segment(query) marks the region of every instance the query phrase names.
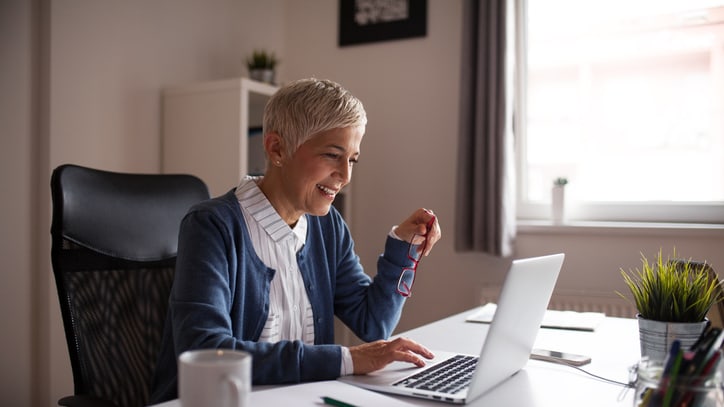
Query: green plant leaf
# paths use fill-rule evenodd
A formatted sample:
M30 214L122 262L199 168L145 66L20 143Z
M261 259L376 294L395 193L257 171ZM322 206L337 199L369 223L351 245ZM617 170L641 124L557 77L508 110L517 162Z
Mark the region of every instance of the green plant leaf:
M246 61L248 69L274 69L278 63L278 60L273 52L268 52L264 50L254 50L251 55L247 57Z
M641 253L642 267L626 271L622 269L620 271L641 316L648 319L671 322L700 322L704 320L709 309L716 303L722 301L721 283L708 264L679 259L674 249L673 258L664 258L661 248L655 260L650 261ZM622 294L618 293L621 297L628 298Z

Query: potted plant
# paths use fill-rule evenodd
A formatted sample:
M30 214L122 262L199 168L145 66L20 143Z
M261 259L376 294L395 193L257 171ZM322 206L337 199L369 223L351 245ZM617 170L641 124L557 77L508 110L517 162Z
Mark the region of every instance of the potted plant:
M656 260L650 261L642 254L642 267L627 271L620 269L624 280L630 291L638 311L639 330L642 356L660 360L664 360L674 339L679 339L683 347L689 348L699 337L709 322L706 316L712 306L723 299L719 280L709 264L676 257L675 249L672 258L665 258L660 248Z
M250 78L259 81L274 84L275 69L279 61L273 52L268 52L264 50L254 50L251 55L247 57L246 61L249 72Z
M553 181L552 196L552 219L554 224L559 225L564 222L565 186L568 182L567 178L563 177L558 177Z

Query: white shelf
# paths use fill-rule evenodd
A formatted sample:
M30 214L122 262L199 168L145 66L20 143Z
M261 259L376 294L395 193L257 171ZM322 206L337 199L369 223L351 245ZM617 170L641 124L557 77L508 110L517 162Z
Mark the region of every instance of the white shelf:
M237 185L241 177L248 173L250 162L257 169L264 164L264 154L260 139L249 142L249 129L261 128L264 105L278 87L244 78L195 83L167 88L163 93L163 119L162 172L167 173L189 173L200 177L208 186L213 197L221 195Z

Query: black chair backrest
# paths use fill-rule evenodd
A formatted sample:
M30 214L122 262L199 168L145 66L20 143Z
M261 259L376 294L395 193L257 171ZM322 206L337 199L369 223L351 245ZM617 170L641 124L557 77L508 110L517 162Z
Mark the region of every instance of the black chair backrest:
M109 400L118 406L142 406L148 403L150 381L155 364L165 319L176 257L178 232L181 219L193 204L209 198L208 188L199 178L189 175L137 174L109 172L72 165L62 165L54 170L51 178L52 212L51 236L52 240L51 257L73 374L75 395Z

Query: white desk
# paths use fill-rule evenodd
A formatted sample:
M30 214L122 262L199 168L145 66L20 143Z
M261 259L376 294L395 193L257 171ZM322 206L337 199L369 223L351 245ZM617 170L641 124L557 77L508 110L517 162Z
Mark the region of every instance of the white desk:
M547 407L554 406L632 406L633 389L625 392L623 387L599 380L570 367L531 359L524 369L511 378L468 405L473 406L514 406L518 407L535 406ZM590 355L593 363L581 367L591 373L621 382L628 382L628 368L640 359L638 328L636 319L607 318L594 332L589 332L541 328L534 347ZM400 334L419 342L432 349L478 354L489 325L477 323L465 322L465 317L475 310L469 310ZM446 406L444 403L398 396L388 396L403 402L420 406ZM257 399L261 402L261 390L269 390L269 386L255 387L251 404ZM181 407L177 400L159 404L158 407ZM306 405L298 398L289 401L301 405ZM308 405L321 405L318 399L314 399Z
M524 369L508 380L468 405L473 406L539 406L543 407L558 406L631 406L633 401L633 391L629 390L623 394L623 387L596 379L570 367L531 359ZM540 329L535 347L588 355L592 357L592 363L581 367L600 376L622 382L628 382L628 368L640 359L638 325L636 319L611 318L607 317L594 332L553 329ZM400 334L419 342L432 349L478 354L489 325L477 323L465 322L465 317L475 311L470 310ZM422 400L413 403L422 406L442 406L439 402Z

